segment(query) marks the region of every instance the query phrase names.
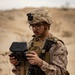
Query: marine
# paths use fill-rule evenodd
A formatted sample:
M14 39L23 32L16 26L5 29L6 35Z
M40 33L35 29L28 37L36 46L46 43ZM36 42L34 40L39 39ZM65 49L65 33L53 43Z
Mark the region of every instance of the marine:
M68 52L66 47L63 41L54 36L50 31L50 27L52 23L52 18L50 12L45 8L38 8L32 11L27 13L27 16L30 29L33 31L34 35L32 37L34 38L27 44L28 50L29 52L26 54L28 62L27 60L24 65L21 65L22 63L19 61L14 57L10 57L10 61L12 65L13 64L14 65L14 69L12 70L15 74L16 75L23 75L21 72L20 74L20 65L24 68L24 75L64 75L68 75L67 70L67 65L68 63L67 58Z

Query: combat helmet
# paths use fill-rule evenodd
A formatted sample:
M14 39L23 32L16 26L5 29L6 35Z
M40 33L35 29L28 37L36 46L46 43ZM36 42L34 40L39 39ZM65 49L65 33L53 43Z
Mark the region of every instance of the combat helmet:
M52 18L50 12L45 8L39 8L35 9L35 10L28 13L27 12L28 19L28 23L31 24L35 24L40 22L44 22L43 21L50 25L52 24Z

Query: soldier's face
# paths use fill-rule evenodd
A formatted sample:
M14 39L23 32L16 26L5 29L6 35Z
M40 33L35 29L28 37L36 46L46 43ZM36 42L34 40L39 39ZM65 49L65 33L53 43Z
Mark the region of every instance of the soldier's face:
M44 25L39 23L40 24L36 24L30 25L30 27L33 31L36 36L38 36L44 32Z

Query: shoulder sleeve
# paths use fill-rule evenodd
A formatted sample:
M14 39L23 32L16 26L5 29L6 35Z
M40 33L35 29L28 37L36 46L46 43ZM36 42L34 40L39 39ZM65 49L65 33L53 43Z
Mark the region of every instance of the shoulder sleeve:
M58 42L56 46L55 50L53 50L53 54L52 63L58 66L59 67L60 67L64 69L66 68L67 64L67 53L68 55L67 49L65 45L59 41Z
M41 66L41 68L46 73L46 75L63 75L61 74L62 72L61 72L62 68L64 70L66 69L66 66L67 66L67 48L65 47L65 45L60 42L59 40L55 46L55 48L53 47L51 49L52 50L52 58L50 59L51 60L51 63L50 64L44 61L43 61L43 65ZM50 53L51 54L51 53ZM50 56L51 56L51 55Z

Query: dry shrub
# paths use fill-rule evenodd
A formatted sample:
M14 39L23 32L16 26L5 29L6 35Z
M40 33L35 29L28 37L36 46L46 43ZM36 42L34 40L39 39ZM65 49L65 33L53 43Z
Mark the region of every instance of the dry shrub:
M1 71L2 71L1 67L0 70Z
M69 31L63 31L62 37L71 37L72 35L73 34Z
M4 16L4 14L2 13L0 13L0 16Z
M15 20L13 16L9 15L8 18L10 20L14 21Z
M61 7L61 9L65 11L69 10L69 8L65 7Z

